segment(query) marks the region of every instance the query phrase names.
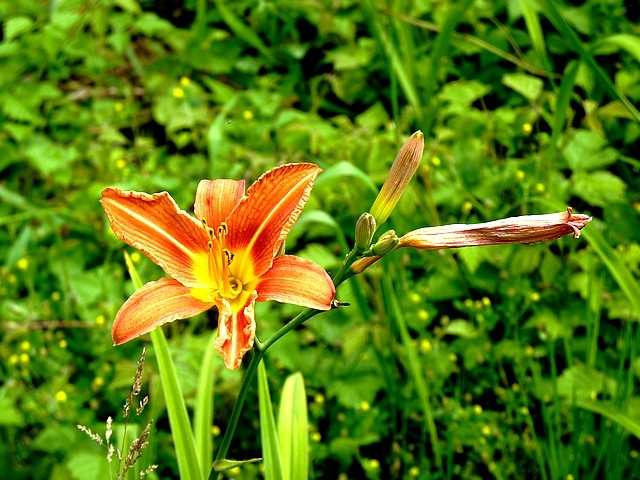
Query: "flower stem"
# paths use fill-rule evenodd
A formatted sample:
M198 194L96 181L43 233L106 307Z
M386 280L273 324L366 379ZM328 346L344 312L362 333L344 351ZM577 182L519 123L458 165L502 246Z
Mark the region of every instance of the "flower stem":
M234 405L225 434L218 450L214 464L219 461L225 459L235 432L247 394L249 386L257 370L258 366L268 349L286 334L316 315L324 311L312 309L306 309L285 325L265 341L262 343L256 339L253 350L253 356L245 373L239 393ZM333 279L333 283L336 288L342 283L354 275L350 268L357 258L359 251L354 247L347 255L341 267ZM215 475L215 470L212 470L208 479L213 479Z

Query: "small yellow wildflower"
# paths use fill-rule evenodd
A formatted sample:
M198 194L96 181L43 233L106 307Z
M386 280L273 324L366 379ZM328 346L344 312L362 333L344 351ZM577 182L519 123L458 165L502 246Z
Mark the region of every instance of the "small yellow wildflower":
M98 315L95 320L95 323L99 326L103 326L106 322L106 318L103 316L105 315Z
M221 431L220 427L216 425L212 425L211 430L211 434L215 437L216 437L220 436L221 432Z
M473 410L474 414L479 415L481 415L483 412L483 410L481 406L477 404L475 406L474 404Z
M491 300L487 297L486 296L481 299L483 300L481 300L484 307L489 308L491 305Z
M180 85L183 87L187 87L191 82L190 78L186 77L187 76L182 76L179 81Z
M369 459L368 462L368 466L369 470L376 470L380 468L380 463L378 460L374 459Z
M55 393L55 400L60 403L62 403L66 402L68 398L66 392L62 390L59 391Z
M13 354L8 357L8 362L10 365L14 365L18 363L19 359L18 355L17 354Z
M252 110L248 110L248 109L243 111L242 116L245 121L250 121L254 119L254 114Z
M532 292L529 296L530 300L533 302L538 302L541 300L541 296L539 292Z
M184 98L185 94L184 90L182 89L183 88L177 87L173 89L172 93L173 97L180 99Z
M473 208L473 203L469 201L464 201L461 207L461 210L464 215L465 215L469 214Z
M20 350L25 351L29 351L31 347L30 342L25 340L20 343Z
M439 167L441 164L441 160L439 157L435 156L433 156L432 158L431 156L430 163L435 167Z
M524 351L526 356L529 357L533 357L535 353L535 352L534 348L530 345L527 345Z
M518 182L522 182L525 179L526 175L524 171L522 170L517 170L515 174L515 177Z
M52 292L51 297L50 297L52 301L57 302L61 300L61 293L57 291L53 291L55 292Z
M28 354L26 353L21 353L19 356L20 363L24 364L28 364L30 362L30 358Z
M324 405L325 401L325 396L320 393L316 393L314 396L314 402L319 405Z
M483 427L482 425L481 431L482 435L486 437L491 435L491 429L488 425L484 425Z
M311 440L314 442L320 442L322 437L321 438L321 434L318 432L314 432L312 433L311 434Z
M130 258L133 263L139 263L142 257L141 257L140 253L136 251L131 253Z
M419 476L420 472L419 468L415 466L412 466L408 471L409 476L412 477L416 478Z
M114 110L117 112L122 112L124 109L124 104L121 102L115 102L114 106Z
M65 349L68 347L68 341L65 339L61 339L60 341L59 339L58 345L60 348Z
M544 193L546 189L545 185L541 183L536 183L534 188L537 193Z
M409 296L409 299L411 303L416 304L420 303L420 302L422 298L417 292L411 292Z
M430 353L433 349L432 343L427 339L423 339L420 343L420 352L424 355L426 355Z
M425 321L429 319L429 314L427 310L423 309L419 309L417 313L418 314L418 318L422 321Z
M116 160L115 165L117 169L122 170L126 168L127 164L126 160L122 158L120 158Z
M365 412L369 411L371 409L371 405L366 401L362 401L359 406L360 409Z
M100 389L105 384L105 380L103 377L99 376L95 377L92 383L92 388L96 390Z
M524 123L522 126L522 133L526 135L530 134L532 131L532 125L529 123Z
M23 257L24 258L19 259L16 264L17 268L22 271L26 271L29 265L29 261L28 259Z

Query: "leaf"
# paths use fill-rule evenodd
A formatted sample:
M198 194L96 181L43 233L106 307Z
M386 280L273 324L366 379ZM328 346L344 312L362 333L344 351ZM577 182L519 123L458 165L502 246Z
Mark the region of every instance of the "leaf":
M590 170L606 166L614 163L617 159L617 151L612 148L607 148L607 142L602 134L590 131L580 130L573 137L564 149L563 154L569 165L574 170Z
M502 83L506 86L512 89L523 96L531 102L533 102L537 100L542 92L544 83L541 79L524 73L515 73L511 74L505 74L502 79Z
M617 383L615 380L592 368L585 365L579 365L570 367L564 370L557 380L557 387L559 395L566 398L574 398L578 401L590 398L592 395L604 393L614 396L618 388Z
M195 442L184 400L178 379L177 373L162 328L157 328L150 333L158 364L158 369L162 383L162 389L164 394L177 461L181 479L190 480L200 480L204 478L203 474L200 469L200 463L196 451ZM125 251L125 262L135 288L138 289L142 287L142 282L128 254Z
M640 321L640 286L631 271L624 265L619 256L608 243L601 232L606 226L594 218L591 226L583 232L583 236L586 240L597 253L633 307L635 313L635 319Z
M216 349L214 341L217 336L217 330L214 330L211 337L207 343L206 349L204 353L198 381L196 401L196 405L194 411L194 424L196 448L200 461L200 469L207 477L210 472L213 459L213 444L211 428L213 424L214 398L214 384L215 376L214 361Z
M481 333L474 325L469 322L465 320L460 319L456 319L451 321L445 328L446 333L450 335L456 336L465 339L473 339L479 337Z
M593 401L584 399L576 399L574 404L579 407L584 409L601 415L617 424L635 436L640 439L640 423L634 418L626 412L623 411L618 407L609 403L597 401Z
M640 37L629 34L615 34L598 41L593 48L594 54L605 53L609 53L609 47L614 47L614 50L622 49L634 57L640 63Z
M33 24L33 20L27 17L23 16L18 16L8 19L4 23L4 41L8 42L19 36L24 33L30 30Z
M279 408L277 429L282 462L283 474L285 479L295 480L299 479L303 480L308 478L309 464L309 430L306 395L302 373L296 373L288 377L284 384Z
M626 185L620 178L607 171L598 171L590 173L578 172L571 177L573 193L592 205L604 207L611 203L624 202Z
M264 362L260 362L258 369L258 387L259 401L260 431L265 471L265 480L279 480L284 479L278 436L270 395L266 370L264 366Z

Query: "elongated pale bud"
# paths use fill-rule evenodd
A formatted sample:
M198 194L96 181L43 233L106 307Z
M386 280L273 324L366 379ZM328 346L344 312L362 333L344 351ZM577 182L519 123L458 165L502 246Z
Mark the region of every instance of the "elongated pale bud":
M578 238L581 230L593 219L587 215L573 214L571 208L567 208L567 212L562 212L550 214L513 217L489 222L471 225L458 224L433 227L427 227L412 231L401 237L398 246L430 250L475 246L509 244L531 244L556 239L572 233L574 238Z
M371 256L369 257L364 257L357 260L353 263L351 267L351 271L356 274L362 273L366 269L383 257L377 256Z
M356 247L360 250L365 250L369 248L377 227L375 217L369 213L364 212L359 218L356 224L355 235L355 241Z
M384 256L392 252L398 247L399 243L399 238L394 230L390 230L385 232L371 248L369 252L371 255L378 256Z
M424 139L422 131L417 131L407 140L398 153L387 178L371 208L370 212L375 218L378 225L385 222L397 204L406 188L416 171L420 163L424 148Z

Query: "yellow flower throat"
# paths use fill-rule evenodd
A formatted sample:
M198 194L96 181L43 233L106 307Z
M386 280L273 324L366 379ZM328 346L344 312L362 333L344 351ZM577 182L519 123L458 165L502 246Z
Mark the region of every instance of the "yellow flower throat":
M236 299L243 289L243 283L231 274L230 267L234 257L233 253L225 247L228 230L227 224L223 222L218 226L216 230L208 226L206 220L202 219L202 224L209 237L208 243L206 265L206 273L207 283L212 286L209 288L196 288L192 293L196 297L209 302L213 300L223 298L228 300L232 300Z

